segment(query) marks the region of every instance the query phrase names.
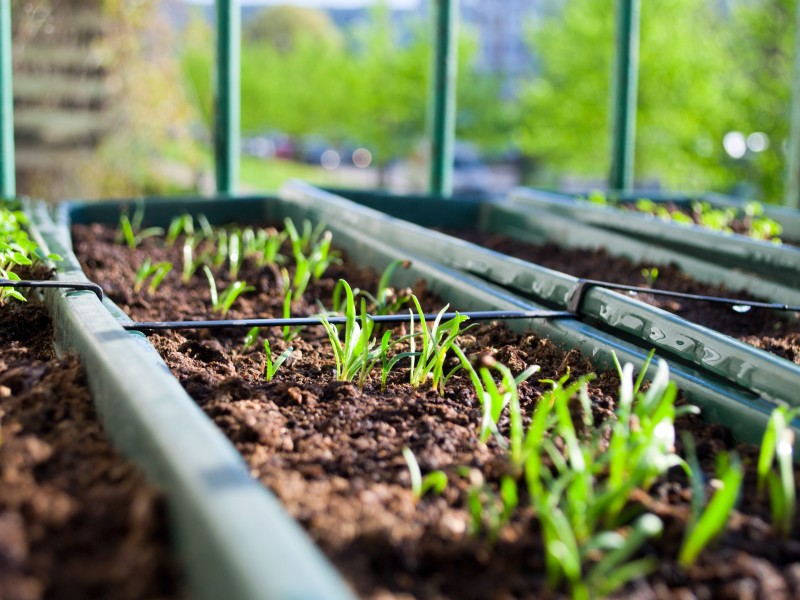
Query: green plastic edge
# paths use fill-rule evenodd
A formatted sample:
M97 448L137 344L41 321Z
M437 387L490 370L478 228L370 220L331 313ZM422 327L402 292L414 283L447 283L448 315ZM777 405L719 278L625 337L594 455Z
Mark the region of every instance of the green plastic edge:
M796 388L800 378L800 368L791 362L745 344L713 330L694 324L660 309L639 302L624 295L599 288L589 288L582 304L583 314L610 328L615 335L637 338L640 345L655 347L662 354L721 377L752 392L770 403L781 402L797 406ZM351 229L368 231L378 239L392 240L394 247L417 252L446 266L476 275L553 308L566 309L578 279L571 276L482 248L471 243L391 217L378 218L367 209L356 211L335 205L335 196L304 184L292 183L284 188L284 194L309 199L327 207L336 206L328 212L343 215L338 218L346 221ZM489 216L490 230L505 232L512 226L521 234L527 226L536 227L526 214L497 204L485 204L482 211ZM450 213L459 211L458 201L449 201L438 206L448 208ZM417 206L408 216L413 219L420 213ZM427 210L425 218L430 223L432 210ZM446 224L448 212L441 212ZM538 226L550 227L549 221Z
M790 285L797 285L800 280L800 249L792 246L781 246L733 234L724 234L693 226L681 226L662 221L654 216L621 211L612 207L604 207L567 196L525 188L518 188L507 197L510 201L522 204L533 205L558 214L565 215L582 222L629 234L669 248L700 253L705 257L728 267L746 269Z
M261 484L252 479L241 456L187 394L143 335L125 332L110 311L114 304L101 304L93 293L50 291L45 298L54 320L58 347L63 351L76 352L84 363L91 392L106 430L114 443L165 491L176 548L189 584L192 597L214 599L352 599L354 595L300 527ZM41 207L33 211L33 221L49 249L67 258L56 276L62 281L86 280L69 245L64 243L70 236L51 222ZM125 318L117 308L116 317Z

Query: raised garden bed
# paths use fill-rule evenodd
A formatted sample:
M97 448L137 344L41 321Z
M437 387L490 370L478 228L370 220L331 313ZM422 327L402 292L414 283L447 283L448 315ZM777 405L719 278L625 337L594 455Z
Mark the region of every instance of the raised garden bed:
M184 592L169 538L163 499L155 487L145 481L139 471L112 448L96 415L81 363L73 355L57 356L53 340L54 326L38 292L29 292L27 303L13 297L7 295L0 305L0 597L10 600L37 600L43 598L178 598ZM13 273L24 279L43 279L51 274L45 266L15 266ZM13 241L4 228L4 244ZM5 278L9 276L8 265L2 260Z
M237 445L252 469L280 498L366 598L405 593L448 597L531 596L546 592L541 531L530 509L517 510L492 544L486 534L469 536L469 489L480 473L492 490L509 470L506 453L494 438L479 443L481 411L468 377L461 373L448 382L443 395L403 383L408 374L405 365L391 375L385 393L373 374L360 391L356 385L332 381L332 357L322 330L309 328L292 341L294 355L270 383L263 380L264 353L258 349L242 350L243 331L189 332L151 337L187 390ZM639 550L662 561L648 580L638 579L625 593L669 594L687 590L709 595L736 594L745 588L789 597L799 591L792 564L800 560L794 541L775 541L764 527L765 507L756 500L751 486L744 486L742 509L720 543L688 570L677 570L674 561L689 511L685 477L674 469L653 488L653 497L638 496L633 505L659 514L668 526L663 537ZM541 377L560 378L569 365L573 377L594 368L578 354L557 348L565 342L585 350L599 366L607 365L613 348L622 359L641 363L646 350L578 322L532 322L514 325L520 332L532 325L538 334L520 334L494 326L469 331L460 342L467 352L494 356L517 372L535 363L543 367ZM206 283L184 297L164 287L137 296L129 294L137 264L146 257L180 263L180 256L154 240L146 240L132 254L112 243L114 231L93 226L76 231L77 246L93 276L137 319L207 316ZM411 269L396 271L395 286L413 285L432 309L449 300L460 309L531 307L478 279L449 271L405 251L412 261ZM180 207L166 203L149 203L146 214L157 224L166 225L165 216L185 208L221 223L247 214L278 222L283 217L320 216L300 204L229 200L222 203L194 202ZM730 412L746 419L763 413L758 401L712 377L699 381L697 371L675 364L673 374L692 396L704 399L711 417ZM281 315L283 295L274 266L255 269L246 264L238 275L258 288L232 309L232 316ZM334 238L359 264L382 268L397 257L397 250L347 226L347 215L329 221ZM451 481L441 498L427 496L415 504L401 450L410 446L425 471L441 467L448 472ZM709 470L719 452L734 445L729 432L716 424L705 428L695 418L680 422L696 432L700 459ZM591 412L599 422L611 418L618 382L607 372L588 385ZM330 274L369 290L376 286L376 276L347 261L340 267L331 267ZM335 281L322 278L294 308L295 312L316 312L312 298L328 303ZM72 213L78 220L117 221L118 206L77 206ZM530 410L549 386L531 381L520 386L523 406ZM263 330L276 353L284 349L278 329ZM459 466L473 468L465 477L456 473ZM762 551L755 548L758 538L765 542ZM174 270L162 285L179 276ZM415 284L421 276L427 279L424 287ZM224 271L214 277L225 282Z
M631 236L672 249L695 254L725 267L758 274L789 286L796 286L800 278L800 248L789 244L777 245L771 242L756 240L740 235L709 230L695 225L684 225L664 221L657 216L627 211L608 206L601 206L592 202L563 195L531 189L517 189L509 197L510 201L526 206L532 206L582 222L614 231L623 232Z
M701 326L687 322L663 311L599 286L588 288L579 304L580 316L588 322L627 340L635 339L646 348L656 347L660 354L722 377L747 389L770 404L776 400L796 405L795 382L800 376L798 365L761 351ZM561 246L590 247L604 244L632 255L646 256L663 264L672 257L704 279L763 289L768 294L795 305L800 304L800 294L794 290L768 281L762 286L759 278L741 274L661 249L649 247L618 235L572 224L556 216L519 209L504 204L443 201L427 198L404 198L392 203L388 197L354 193L359 202L378 207L424 225L507 233L517 239L533 241L559 240ZM443 234L424 230L412 223L389 218L379 219L368 209L350 210L352 204L337 196L300 183L287 186L283 193L295 202L318 205L325 218L335 218L338 213L354 228L372 230L376 236L393 240L397 248L418 252L449 266L481 277L550 307L569 308L579 288L579 281L571 276L483 249Z

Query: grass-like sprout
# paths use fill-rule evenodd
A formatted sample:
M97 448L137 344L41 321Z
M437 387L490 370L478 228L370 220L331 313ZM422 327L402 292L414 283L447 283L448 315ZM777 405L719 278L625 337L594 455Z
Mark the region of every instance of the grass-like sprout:
M118 241L124 241L130 249L134 249L146 238L162 235L164 233L164 229L160 227L151 227L142 229L142 223L144 216L144 210L142 206L138 206L130 219L126 213L120 214L119 224Z
M302 326L293 326L285 325L282 330L282 335L284 342L289 343L305 328ZM287 319L291 317L291 307L293 296L291 289L286 289L284 296L283 309L283 317Z
M404 447L402 453L408 467L411 481L411 490L414 497L415 501L419 501L424 495L430 491L438 495L442 494L447 485L448 481L447 475L442 470L435 470L423 476L418 463L414 454L408 447Z
M155 293L157 289L169 272L174 268L170 262L164 261L153 264L150 258L147 257L135 274L133 290L137 293L140 292L145 282L148 278L152 277L148 289L150 293Z
M216 231L215 244L216 251L211 262L216 268L220 268L228 258L228 232L224 229L220 229Z
M717 486L714 495L700 515L696 509L697 506L702 506L702 502L693 502L694 507L692 523L687 529L687 533L679 553L678 561L681 566L688 567L694 563L702 551L724 528L729 519L737 500L744 476L744 471L735 453L720 453L717 458ZM702 472L697 468L692 470L692 478L700 478ZM702 486L694 485L696 494L699 486L702 495Z
M659 534L663 525L655 515L643 515L634 521L628 507L633 489L647 490L658 477L677 464L689 469L674 452L674 419L682 411L675 407L675 386L670 383L667 365L662 360L647 392L639 392L648 364L634 382L632 364L619 367L621 383L615 419L594 426L584 380L567 386L567 377L551 382L552 389L539 400L522 446L525 450L525 477L531 501L540 519L546 550L545 564L549 584L554 587L566 582L574 598L589 598L590 592L601 590L604 596L631 579L646 574L655 567L654 559L632 559L648 538ZM571 413L572 400L577 393L583 409L583 434L579 434Z
M271 264L277 264L285 260L283 256L279 253L282 245L288 236L287 232L279 232L273 228L257 230L251 249L247 255L252 256L257 266L262 267Z
M264 340L265 356L265 379L267 382L271 381L278 370L281 366L291 355L293 348L289 347L287 348L273 361L270 345L268 340Z
M228 236L228 255L229 275L231 279L236 279L241 268L244 257L242 246L242 235L241 231L237 229L233 229Z
M484 479L482 474L475 469L461 469L459 474L469 478L471 483L467 492L466 506L470 516L470 532L474 537L483 533L490 545L495 543L501 530L510 519L519 503L518 485L516 480L509 476L501 478L498 491L494 490Z
M295 272L292 282L295 298L303 295L312 278L316 281L321 277L330 265L340 261L339 254L331 249L332 237L330 231L323 231L325 225L321 223L313 231L309 222L304 220L304 232L302 236L298 233L291 220L287 218L284 223L292 245L292 250L295 261Z
M194 253L198 243L200 241L198 237L193 236L189 236L185 238L182 249L182 272L181 281L185 284L189 282L199 267L210 260L209 254L205 253L198 257L195 257Z
M242 353L246 352L256 345L260 332L260 328L257 326L253 326L255 327L250 328L244 338L241 351Z
M461 328L462 323L467 320L468 316L456 314L454 318L442 323L442 317L447 311L449 304L441 309L434 321L430 326L425 322L424 315L417 297L412 294L411 298L416 307L419 319L420 350L417 354L417 349L413 311L409 310L411 316L410 331L412 335L410 339L410 349L411 353L410 380L411 385L416 388L429 381L432 388L442 394L446 383L454 373L463 367L462 361L448 373L444 374L444 366L448 351L454 347L457 337L471 327Z
M780 535L786 538L791 534L796 510L796 486L794 477L793 460L794 433L790 426L791 421L800 414L800 408L790 409L784 406L780 406L771 413L762 441L758 462L758 492L763 493L766 486L769 492L773 525ZM773 469L777 462L777 472Z
M339 340L339 329L328 321L327 315L323 314L319 317L333 347L336 367L336 381L351 381L358 375L358 384L360 388L364 385L368 373L380 357L380 350L373 348L376 342L372 335L374 327L374 321L366 314L366 303L362 299L361 308L361 325L357 319L353 292L349 285L345 283L344 288L346 293L344 341Z
M244 281L236 281L219 293L212 271L204 264L203 269L208 280L212 307L214 311L224 316L230 309L238 297L243 293L255 290L255 287L247 285Z
M191 237L195 234L193 218L190 214L185 213L172 219L166 233L165 240L168 246L172 247L180 236L180 235L184 234Z
M388 352L389 348L395 344L401 343L412 337L414 334L403 336L393 342L391 338L392 334L391 330L384 332L381 341L379 355L380 359L381 373L381 391L385 391L388 375L397 363L404 359L417 355L416 353L408 352L397 353L389 359Z
M485 367L480 368L480 377L459 347L454 346L453 350L459 358L461 363L468 372L482 408L481 441L486 442L493 432L502 445L509 449L510 461L516 470L522 468L527 453L525 440L526 434L524 430L519 399L518 385L540 370L538 365L530 366L515 378L507 367L493 360L489 361L489 365L501 374L501 386L497 385L491 376L489 369ZM497 423L505 406L510 406L509 413L510 420L509 443L505 442L497 428Z
M396 313L402 306L410 300L411 296L411 291L407 289L398 293L391 286L391 278L398 266L402 266L409 269L411 262L405 259L397 259L390 263L383 272L379 280L376 292L374 295L364 290L359 291L374 305L374 313L378 315L384 315Z

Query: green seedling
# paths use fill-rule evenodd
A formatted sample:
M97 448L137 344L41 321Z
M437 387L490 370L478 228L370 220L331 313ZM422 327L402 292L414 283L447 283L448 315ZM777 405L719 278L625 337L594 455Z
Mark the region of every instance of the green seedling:
M194 253L198 243L200 241L198 237L193 236L189 236L185 238L182 248L182 272L181 281L185 284L189 282L199 267L205 263L210 262L209 254L205 253L195 259Z
M267 229L262 229L257 232L253 246L252 254L257 266L262 267L271 264L277 264L283 262L285 259L279 252L283 243L288 238L288 233L284 232L279 232L272 227Z
M489 368L481 367L479 373L473 368L469 360L460 348L454 345L453 350L468 373L472 382L482 408L481 441L486 442L493 433L502 446L510 450L510 460L515 469L520 469L525 461L526 450L523 448L525 435L519 400L518 385L540 370L538 365L530 366L515 378L507 367L493 360L488 361L489 367L498 371L501 375L501 386L497 385L491 376ZM510 406L510 421L509 442L507 443L498 430L497 423L505 406Z
M604 206L609 204L609 200L603 192L599 190L592 190L588 195L586 199L591 203Z
M215 243L216 251L213 258L212 263L215 268L220 268L228 258L228 232L224 229L220 229L216 232Z
M659 269L656 267L652 267L650 268L644 268L640 271L642 275L645 280L645 285L649 287L653 287L659 275Z
M130 249L134 249L146 238L162 235L165 231L160 227L151 227L142 229L142 223L144 215L144 210L141 205L135 209L132 219L126 213L120 214L118 240L124 241Z
M440 496L447 486L448 480L447 476L442 470L436 470L429 473L423 477L418 463L413 453L408 447L404 447L402 453L408 467L411 481L411 488L415 501L419 501L424 495L430 491Z
M352 381L357 375L359 388L362 388L370 371L380 357L380 349L374 349L375 340L372 336L374 321L366 314L366 304L362 298L361 309L361 325L357 319L353 292L349 285L345 283L344 287L346 294L344 341L340 341L338 328L330 323L325 313L319 316L333 348L336 366L336 381Z
M411 298L416 307L419 319L420 350L417 354L414 316L413 311L409 310L411 315L410 330L411 334L410 341L411 360L410 371L410 384L416 388L429 381L432 389L437 390L440 394L444 394L444 386L453 374L464 366L461 362L447 374L444 373L444 365L447 354L455 345L456 338L472 326L461 329L462 323L467 320L467 316L457 314L454 318L442 323L442 317L447 311L449 305L445 306L437 315L433 323L429 326L425 321L421 306L416 296L412 295Z
M267 382L271 381L278 370L281 366L291 355L293 348L288 346L273 362L270 345L268 340L264 340L265 356L265 378Z
M380 349L381 381L381 391L385 390L389 373L401 360L418 355L411 352L402 352L397 354L390 358L388 356L388 350L392 345L404 342L415 334L403 336L392 343L391 337L392 333L390 329L384 333L381 340Z
M152 276L148 289L151 294L155 292L163 280L174 267L171 263L164 261L153 264L150 258L147 257L135 274L133 291L137 293L141 291L145 281Z
M688 528L678 558L678 563L686 569L694 563L702 551L724 528L730 517L737 500L744 476L744 471L735 453L721 453L717 460L717 483L714 495L701 514L694 513L692 522ZM701 477L702 472L698 467L693 473L693 477ZM700 502L692 503L696 507L703 504Z
M198 223L202 237L208 240L213 240L215 236L214 235L214 229L205 215L201 213L197 215L196 219Z
M519 503L518 484L512 477L508 476L501 478L498 491L494 490L484 479L482 474L475 469L462 468L458 472L469 479L471 484L467 492L466 506L470 516L470 532L474 537L483 533L491 546L495 543L502 529L510 519Z
M796 485L793 466L794 433L790 425L792 420L800 415L800 408L790 409L784 406L780 406L771 413L762 441L758 462L758 493L763 494L766 488L769 492L773 526L782 537L787 538L791 535L796 511ZM777 465L777 472L773 469Z
M312 230L309 222L304 220L304 235L300 236L289 218L285 219L286 229L292 245L292 250L295 261L295 272L292 282L295 298L302 296L312 279L317 280L321 277L330 265L340 261L338 252L331 251L332 234L327 231L323 231L323 224Z
M257 325L249 329L244 339L242 344L242 348L241 352L244 353L254 347L257 342L260 333L260 329Z
M298 325L294 327L287 325L282 328L283 340L286 344L290 342L305 328ZM291 289L286 289L284 296L283 309L283 317L287 319L291 317L292 292Z
M255 287L249 286L243 281L236 281L229 286L220 293L217 287L216 282L212 273L208 266L203 265L203 269L208 280L212 307L214 311L224 316L229 311L233 304L241 294L255 290Z
M242 250L242 233L237 229L233 229L228 236L228 253L229 275L231 279L236 279L241 268L244 257Z
M173 218L168 228L165 240L168 246L172 247L180 236L183 234L190 237L195 235L193 218L189 213L185 213L180 216Z
M411 294L410 288L397 293L391 286L391 278L398 266L408 269L412 263L405 259L397 259L389 264L384 271L379 281L375 295L363 290L359 292L364 296L374 305L374 314L380 315L395 314L406 303L410 300Z

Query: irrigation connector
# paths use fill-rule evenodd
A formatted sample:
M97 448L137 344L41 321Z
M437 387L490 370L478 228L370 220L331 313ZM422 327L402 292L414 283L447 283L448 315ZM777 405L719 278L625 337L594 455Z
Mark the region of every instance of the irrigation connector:
M75 291L92 291L102 302L104 294L102 289L98 284L91 282L44 281L42 280L12 280L0 278L0 287L25 288L52 288L67 289Z
M146 331L188 329L215 329L235 327L236 328L300 326L308 326L323 325L318 316L304 317L249 319L148 322L135 322L122 325L125 330ZM451 319L458 315L467 317L471 320L499 320L545 318L575 318L575 314L565 311L539 310L527 311L488 311L433 313L423 315L425 321L433 321L438 318L443 321ZM376 323L389 323L394 324L407 323L412 319L416 322L420 321L419 314L403 314L367 316ZM347 321L345 316L331 316L326 318L331 325L344 325ZM361 320L361 316L356 316L356 320Z
M717 303L729 305L737 312L745 313L754 308L763 308L783 311L800 312L800 306L794 306L783 304L744 300L721 297L700 295L619 284L587 279L579 279L567 305L567 310L576 315L580 314L580 308L585 295L590 287L601 287L618 290L679 298Z

